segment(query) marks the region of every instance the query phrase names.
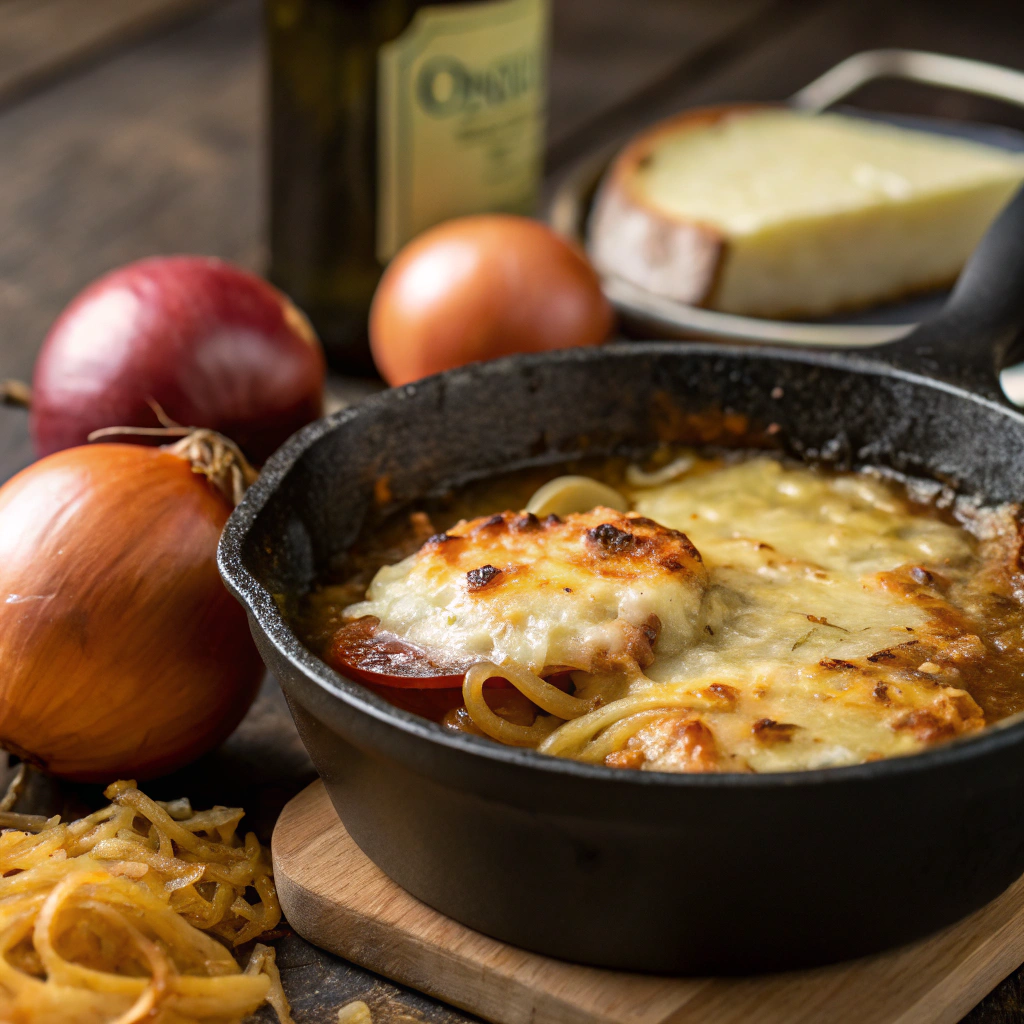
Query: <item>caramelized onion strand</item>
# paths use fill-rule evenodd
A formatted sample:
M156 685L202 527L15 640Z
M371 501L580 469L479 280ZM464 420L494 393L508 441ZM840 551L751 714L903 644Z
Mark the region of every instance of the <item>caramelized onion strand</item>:
M492 738L509 745L528 747L536 747L561 722L557 719L538 717L531 726L517 725L507 721L492 710L484 697L484 685L487 680L495 676L506 678L503 670L488 662L481 662L471 668L466 674L463 685L463 697L466 708L475 725Z
M136 1024L157 1019L236 1024L266 1001L273 1006L283 1024L293 1024L271 950L258 944L244 973L225 943L237 946L275 927L281 916L266 852L251 833L242 840L235 831L241 811L224 807L196 813L182 804L162 805L137 792L133 783L123 782L107 788L113 804L73 823L51 819L39 833L11 830L0 833L0 1018L48 1021L108 1020L115 1024ZM257 900L250 904L243 895L255 889Z

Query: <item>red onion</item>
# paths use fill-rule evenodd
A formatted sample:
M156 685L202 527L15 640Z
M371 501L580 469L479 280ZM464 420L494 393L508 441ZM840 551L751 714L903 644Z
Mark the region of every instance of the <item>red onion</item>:
M159 426L153 402L176 424L211 428L233 439L258 464L296 430L321 415L325 364L319 341L305 316L282 294L257 276L219 260L191 255L145 259L111 272L85 289L60 316L46 337L34 370L30 430L39 456L84 443L92 431L109 426Z

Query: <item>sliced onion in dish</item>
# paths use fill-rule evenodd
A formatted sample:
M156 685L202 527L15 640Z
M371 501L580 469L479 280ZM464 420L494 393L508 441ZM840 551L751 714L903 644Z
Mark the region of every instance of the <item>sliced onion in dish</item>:
M492 673L504 671L491 663L484 662L476 664L466 675L461 694L468 712L475 726L491 738L512 746L535 747L563 723L560 718L553 716L537 716L531 725L516 724L499 715L490 706L483 693L484 686L493 678Z
M627 498L612 487L590 477L577 475L563 475L555 478L540 487L531 497L525 509L541 518L549 514L562 515L587 512L599 506L608 507L620 512L628 512L631 506Z
M626 470L626 480L629 485L638 488L649 488L668 483L687 473L695 465L696 457L691 454L684 454L662 467L648 472L636 465L629 465Z

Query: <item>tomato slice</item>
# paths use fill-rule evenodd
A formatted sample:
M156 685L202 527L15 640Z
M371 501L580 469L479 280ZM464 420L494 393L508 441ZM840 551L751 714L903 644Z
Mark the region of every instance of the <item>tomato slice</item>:
M423 649L392 635L378 631L379 621L372 617L364 617L342 626L333 636L324 658L336 670L349 677L372 686L408 689L461 689L465 672L470 666L470 661L459 671L453 672L450 664L441 664Z
M397 706L437 721L449 710L461 706L464 675L473 662L467 661L460 671L452 673L450 663L443 666L423 649L378 629L379 621L371 615L343 625L335 634L324 656L327 663L344 675L362 683ZM547 681L568 693L573 689L569 672L564 670L547 677ZM495 677L486 681L485 686L492 688L507 688L512 685L505 679Z
M366 687L398 708L417 714L434 722L441 723L447 714L463 706L463 698L461 685L457 688L413 688L409 686L396 687L377 684L373 682L365 682ZM571 690L571 680L567 672L550 677L548 681L566 691ZM484 684L498 692L502 687L511 688L507 681L494 678ZM501 695L495 692L492 700L501 702Z
M448 712L455 710L463 705L462 688L429 688L417 689L407 686L399 687L383 686L368 682L363 684L373 692L398 708L419 715L432 721L440 723Z

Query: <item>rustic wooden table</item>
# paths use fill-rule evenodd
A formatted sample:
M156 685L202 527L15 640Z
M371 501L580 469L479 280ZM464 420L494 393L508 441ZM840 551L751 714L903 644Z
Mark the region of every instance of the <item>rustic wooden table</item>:
M102 271L145 255L184 251L214 254L257 269L263 266L262 97L264 93L259 0L0 0L0 376L28 377L38 345L49 323L71 296ZM575 161L643 124L687 105L742 99L782 99L851 52L887 45L931 49L1021 67L1024 8L996 0L975 0L970 4L917 0L556 0L548 159L552 187ZM160 796L190 795L194 802L240 802L265 840L283 803L315 776L275 683L269 679L250 715L220 751L150 788ZM293 935L278 942L284 980L300 1024L326 1024L348 999L365 998L378 1021L467 1021L467 1016L319 951ZM906 85L874 85L856 99L864 106L1002 123L1024 129L1024 112L995 103ZM1024 1021L1024 968L1010 977L965 1019L972 1024ZM0 409L0 482L31 460L24 416L18 411ZM99 800L98 791L35 780L29 799L41 807L72 811ZM331 392L340 401L354 401L372 385L337 378Z

